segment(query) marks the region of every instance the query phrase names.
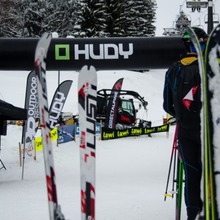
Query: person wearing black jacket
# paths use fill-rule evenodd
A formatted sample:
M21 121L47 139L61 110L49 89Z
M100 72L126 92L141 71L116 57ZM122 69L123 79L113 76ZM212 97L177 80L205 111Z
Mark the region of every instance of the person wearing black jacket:
M201 82L196 51L191 41L188 33L184 33L182 38L186 49L186 54L177 62L170 67L166 73L163 95L163 107L166 112L176 118L178 129L178 148L181 159L182 159L185 173L185 186L184 193L187 212L188 220L194 220L198 214L202 211L203 203L201 199L201 190L200 188L202 171L201 154L201 125L200 114L202 105L201 98L201 90L200 86ZM200 42L202 50L205 50L206 42L208 37L204 30L194 26L193 28Z

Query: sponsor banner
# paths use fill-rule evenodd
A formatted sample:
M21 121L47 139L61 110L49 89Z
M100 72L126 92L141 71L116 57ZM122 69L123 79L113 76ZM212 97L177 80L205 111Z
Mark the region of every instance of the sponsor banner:
M53 129L56 125L57 124L62 111L64 105L69 92L70 88L72 84L72 81L70 80L66 80L60 84L56 90L51 103L49 111L50 124L50 128Z
M77 124L72 124L70 125L64 125L56 127L52 130L50 132L51 141L53 142L57 141L58 144L60 144L75 140L75 135L79 135L79 125ZM41 137L37 137L34 139L34 143L37 152L42 150L43 148L42 141L42 137L40 136ZM101 132L101 126L99 122L97 125L96 123L96 134L100 134Z
M107 108L105 124L105 128L114 129L115 129L116 121L117 116L118 106L120 91L122 86L123 80L125 78L121 78L117 80L113 86L110 96Z
M57 71L58 69L62 71L72 71L81 69L85 65L89 65L93 64L97 70L135 70L158 69L167 69L173 61L179 59L179 54L184 53L184 46L181 41L181 37L171 37L173 38L162 36L164 37L123 37L113 38L109 37L105 38L54 38L51 42L47 59L47 69ZM33 68L33 58L34 50L37 44L38 38L27 38L23 39L17 38L0 38L0 54L1 60L0 65L0 69L5 70L27 70Z
M67 143L65 142L73 141L75 138L75 124L71 124L73 125L66 125L58 126L58 144Z
M41 151L43 148L42 136L38 136L40 137L36 137L34 140L34 144L36 151L37 152ZM54 142L58 140L58 130L56 126L54 129L50 131L50 137L52 142Z
M135 136L146 135L154 133L165 132L169 131L169 124L164 124L164 125L147 128L129 128L122 130L116 130L112 129L102 128L101 136L101 140L107 140L119 138Z
M27 108L27 119L24 124L22 132L22 143L24 147L25 148L33 144L32 143L32 142L36 134L38 126L39 113L38 98L37 85L37 81L35 71L31 71L28 76L27 79L26 88L25 107L26 110ZM27 155L31 157L35 153L30 150L28 154ZM27 152L26 149L25 152Z
M100 123L96 123L96 135L102 134L101 133L101 124ZM75 124L76 126L76 133L74 134L79 135L79 124Z
M50 131L50 133L51 141L54 142L58 140L58 129L56 126L54 129Z
M34 139L34 143L36 151L37 152L42 151L43 150L43 146L42 137L40 136L41 137L37 137Z

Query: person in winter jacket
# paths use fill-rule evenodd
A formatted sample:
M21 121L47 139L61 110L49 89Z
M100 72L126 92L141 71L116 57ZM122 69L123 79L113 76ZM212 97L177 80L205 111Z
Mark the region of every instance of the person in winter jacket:
M164 101L163 106L164 110L171 115L176 118L178 129L178 150L184 167L185 175L185 185L184 194L187 211L188 220L194 220L198 214L202 211L203 203L201 199L201 191L200 187L202 171L201 154L201 134L200 115L202 103L201 102L201 90L200 86L201 82L196 51L190 39L189 33L185 32L182 37L186 50L186 54L177 62L170 67L166 73L163 96ZM199 39L202 50L204 51L208 37L204 30L197 27L193 27L194 31Z

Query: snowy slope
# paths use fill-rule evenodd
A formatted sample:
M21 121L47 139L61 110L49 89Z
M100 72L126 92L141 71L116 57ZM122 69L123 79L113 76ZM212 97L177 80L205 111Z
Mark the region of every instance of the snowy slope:
M147 136L133 137L115 140L103 141L97 140L97 156L96 197L97 201L96 206L96 210L97 220L155 220L174 219L175 213L174 207L176 203L174 199L168 198L164 203L164 195L173 138L174 127L171 127L170 133L168 139L165 133L153 134L151 138ZM19 165L19 161L18 144L21 139L21 127L15 126L8 126L7 136L1 136L2 145L1 158L8 170L0 169L0 193L1 197L0 202L1 211L0 216L0 220L45 220L49 219L44 169L43 157L42 152L37 154L37 160L26 160L24 180L21 180L22 169ZM107 88L111 88L114 82L119 78L124 77L122 89L127 89L136 91L148 101L148 112L146 116L143 111L140 116L152 121L154 126L162 123L162 118L166 115L162 108L162 94L165 70L153 70L143 73L128 71L102 71L98 72L98 89ZM63 144L58 147L54 146L55 165L58 191L58 199L65 217L69 220L76 219L80 219L80 190L79 167L79 141L77 137L76 142L71 142ZM19 107L24 107L24 104L27 72L6 72L0 71L0 98ZM61 81L68 79L73 79L73 84L63 111L77 113L77 84L78 72L61 72ZM50 102L58 83L58 72L47 72L48 84L49 100ZM183 219L186 219L185 210L183 208Z

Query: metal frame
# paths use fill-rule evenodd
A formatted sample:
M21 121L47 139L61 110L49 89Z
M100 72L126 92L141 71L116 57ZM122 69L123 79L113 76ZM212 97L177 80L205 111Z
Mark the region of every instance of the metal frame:
M208 1L187 1L186 3L186 7L189 8L207 8L208 4Z

